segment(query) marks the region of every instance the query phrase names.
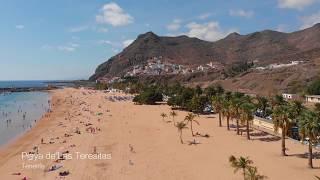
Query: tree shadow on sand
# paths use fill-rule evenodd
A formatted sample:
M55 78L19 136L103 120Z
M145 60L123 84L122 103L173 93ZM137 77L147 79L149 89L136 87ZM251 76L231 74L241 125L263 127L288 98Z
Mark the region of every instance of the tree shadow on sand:
M253 137L261 137L270 135L266 132L260 131L262 132L256 132L249 134Z
M200 142L194 139L193 141L188 141L188 145L195 145L202 144Z
M309 157L309 153L307 152L303 153L297 154L291 154L287 156L292 156L301 158L306 159ZM320 159L320 152L314 152L312 156L313 159Z
M196 132L195 136L198 137L210 138L210 135L208 134L202 134L198 132Z
M255 139L258 140L266 142L270 142L277 141L281 140L281 138L277 136L272 136L268 137L264 137Z
M212 119L216 118L216 116L208 116L205 118Z
M259 132L255 132L250 134L252 138L253 137L255 138L252 140L258 140L266 142L270 142L277 141L281 140L281 138L277 136L273 135L263 131L257 131Z

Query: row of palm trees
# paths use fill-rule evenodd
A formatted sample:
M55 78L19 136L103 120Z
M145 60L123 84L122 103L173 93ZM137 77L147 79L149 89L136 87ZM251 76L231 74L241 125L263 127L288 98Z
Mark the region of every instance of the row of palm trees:
M187 126L189 123L190 121L191 126L191 130L192 136L194 136L193 127L193 123L195 115L191 113L188 114L185 118L185 120L177 123L175 122L175 118L178 114L174 111L171 111L169 114L172 118L173 125L178 128L179 136L181 144L184 144L183 137L182 139L182 134L183 130L188 128ZM164 120L167 116L168 118L168 115L164 113L161 113L160 116L161 116L163 121L166 121ZM172 121L168 121L166 122L170 122ZM186 120L187 122L187 123L185 122Z
M222 117L225 117L227 121L227 130L230 130L230 120L235 118L236 122L236 130L238 136L240 133L240 124L246 126L246 131L247 137L250 141L250 125L254 118L254 113L256 109L256 107L254 103L253 102L253 98L252 98L241 93L226 93L224 94L219 94L215 96L212 97L212 107L213 105L215 111L219 114L219 126L222 127Z
M237 135L242 134L242 129L240 129L240 125L244 125L248 141L250 138L250 126L252 123L254 118L254 114L258 109L262 111L264 117L269 109L271 114L275 132L279 133L281 128L281 155L286 156L286 144L285 140L289 130L293 125L297 125L299 129L299 132L302 142L308 141L308 150L309 154L308 159L308 166L313 169L313 153L312 155L313 145L319 144L320 130L320 110L319 105L313 110L304 107L301 102L297 101L288 102L281 96L277 95L269 99L265 97L261 97L253 98L242 93L235 92L235 93L221 91L212 95L211 99L212 105L219 116L219 126L222 127L222 119L225 118L227 130L230 130L230 120L236 120L236 131ZM177 114L174 110L168 115L172 117L173 124L177 127L180 134L181 143L183 143L182 136L182 131L190 126L190 129L193 136L195 135L193 131L193 122L199 124L199 122L194 120L196 115L192 113L189 113L182 122L175 122L175 117ZM163 119L168 116L163 113L161 115Z
M269 103L267 98L263 97L254 98L240 93L229 93L222 93L212 97L212 105L217 113L219 114L219 126L222 127L222 117L225 117L227 121L227 130L230 130L230 119L236 119L236 131L238 136L240 133L240 124L246 126L246 131L247 139L250 140L250 124L252 124L257 107L265 113L266 110L270 103L272 113L272 119L275 132L279 132L281 128L281 154L287 157L286 150L285 140L289 130L294 124L298 125L299 131L302 141L307 140L309 145L308 148L309 153L308 164L310 168L313 168L312 157L312 146L319 142L320 132L320 110L311 110L304 107L302 103L298 101L287 102L282 96L277 95L272 98L271 102Z
M230 130L230 120L236 120L236 131L237 135L242 134L242 129L240 129L240 125L245 126L246 135L248 140L250 140L250 125L252 124L256 110L260 109L264 114L267 110L267 108L271 108L271 114L275 132L279 132L281 128L281 155L287 156L285 140L289 130L295 123L299 128L299 133L303 142L308 139L308 150L309 154L308 161L308 166L313 169L312 156L312 147L319 142L320 130L320 110L311 110L304 107L302 103L298 101L287 102L282 96L276 95L270 100L264 97L253 98L242 93L234 92L236 93L225 92L227 93L221 92L212 96L212 105L219 116L219 126L222 127L222 118L226 118L226 124L227 130ZM193 123L200 124L195 119L197 115L190 113L186 116L184 120L180 122L175 122L175 117L178 114L174 111L171 111L169 115L172 119L174 126L178 128L181 143L183 143L182 135L182 131L190 126L192 136L195 136L193 129ZM161 116L163 119L169 116L162 112Z
M173 125L178 129L180 141L183 145L184 142L182 136L182 134L183 130L189 128L186 126L190 125L190 128L192 136L194 136L196 135L193 130L193 123L200 125L200 123L196 120L194 119L198 116L197 115L193 113L189 113L185 116L184 120L176 123L175 121L175 117L179 114L176 113L176 111L171 111L169 114L169 116L171 116L172 117ZM161 113L160 116L161 116L163 121L165 121L164 119L168 116L167 114L163 113ZM170 122L172 121L168 121L166 122Z

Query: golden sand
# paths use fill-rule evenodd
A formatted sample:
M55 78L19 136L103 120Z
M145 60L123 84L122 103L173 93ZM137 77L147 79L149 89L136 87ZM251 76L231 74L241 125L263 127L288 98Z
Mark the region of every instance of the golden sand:
M220 180L242 180L241 174L234 174L228 162L228 157L232 155L239 156L248 156L258 168L260 173L267 176L272 180L313 180L315 175L320 175L319 169L307 169L307 159L299 156L307 151L307 147L292 140L287 140L288 157L280 157L280 142L277 137L255 131L252 134L252 140L247 140L245 135L237 136L234 130L227 131L226 127L218 127L217 115L208 115L197 117L200 124L194 126L195 131L204 134L209 134L211 138L197 137L192 137L189 129L183 130L183 137L185 144L180 143L177 128L171 123L164 122L160 116L162 112L169 114L171 108L166 105L147 106L143 105L135 105L130 101L118 100L110 101L109 97L126 95L122 94L107 94L100 91L67 89L53 91L53 111L37 123L35 127L17 140L3 147L0 152L0 179L21 179L25 177L35 180L60 179L59 172L67 171L71 172L64 179L87 180L104 179L119 180L205 180L213 179ZM187 112L178 111L177 121L183 120ZM52 171L46 171L55 164L59 169ZM315 168L320 166L319 160L314 160ZM189 145L188 141L195 141L201 144ZM60 157L66 159L55 162ZM171 116L164 120L169 122ZM43 138L44 144L40 143ZM39 153L29 154L37 151Z

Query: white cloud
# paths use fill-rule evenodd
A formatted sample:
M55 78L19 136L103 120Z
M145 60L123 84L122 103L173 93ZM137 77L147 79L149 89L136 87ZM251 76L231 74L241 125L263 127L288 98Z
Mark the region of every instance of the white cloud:
M41 48L41 49L46 50L57 50L67 52L74 52L80 45L76 43L66 43L68 44L58 46L54 46L47 44L42 45Z
M247 11L242 9L232 10L233 9L229 10L229 15L232 16L236 16L240 17L251 18L254 14L254 12L252 11Z
M284 24L279 24L276 29L276 31L283 32L287 32L288 28L288 25Z
M46 50L50 50L54 48L53 47L49 45L45 44L46 45L42 45L41 48L42 49Z
M108 40L99 40L98 43L101 44L105 44L113 46L119 46L117 44Z
M134 20L134 19L131 15L127 13L117 4L113 2L106 4L102 7L101 12L100 14L96 16L96 20L98 23L105 24L110 24L113 26L122 26L127 25L133 22Z
M98 28L97 31L99 32L103 32L104 33L108 32L108 29L106 28Z
M203 14L202 14L199 16L197 17L201 20L204 20L208 18L213 14L209 13L205 13Z
M170 31L175 31L179 30L181 26L181 22L183 22L179 19L174 19L168 26L167 24L167 29Z
M59 46L58 49L59 50L67 52L71 52L75 51L76 48L69 46Z
M68 29L68 32L72 32L72 33L84 31L90 28L87 26L78 26L76 27L72 27Z
M74 52L79 46L79 44L73 43L69 43L66 45L58 46L57 49L61 51L70 52Z
M114 53L119 53L120 51L120 50L115 48L111 48L111 51Z
M15 28L21 30L25 28L25 26L23 25L16 25Z
M126 40L125 40L121 42L115 42L108 40L99 40L97 43L99 44L111 46L111 47L115 53L114 49L115 51L116 49L118 53L120 48L121 49L125 48L130 45L130 44L134 42L134 40L132 39L128 39Z
M301 17L302 24L300 28L301 29L303 29L311 27L316 24L319 23L320 23L320 11L319 11L315 13L310 15L311 16L307 16Z
M134 40L133 39L130 39L123 41L123 43L122 43L124 48L128 47L128 46L134 42Z
M80 46L78 45L80 44L73 43L69 43L70 46L75 48Z
M278 4L280 8L285 8L296 9L301 10L306 7L309 6L318 1L319 0L278 0Z
M210 22L201 24L194 22L192 22L186 25L189 31L185 33L182 34L184 34L191 37L196 37L203 40L211 41L215 41L223 38L227 35L232 32L236 32L238 30L232 29L226 31L222 30L218 22L212 21Z

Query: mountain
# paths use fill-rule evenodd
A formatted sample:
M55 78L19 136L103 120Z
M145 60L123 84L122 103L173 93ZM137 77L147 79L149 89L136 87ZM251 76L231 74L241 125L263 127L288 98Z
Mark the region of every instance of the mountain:
M274 64L288 64L293 61L303 62L304 65L312 63L320 57L320 24L313 25L313 27L299 31L290 33L284 33L270 30L266 30L245 35L241 35L237 33L230 34L225 38L215 42L204 41L196 38L191 38L186 36L170 37L162 37L157 35L152 32L148 32L137 37L137 39L120 53L98 66L95 73L89 80L106 79L116 76L120 77L127 74L132 71L134 66L145 66L152 58L159 57L161 61L170 64L182 65L185 69L190 69L212 63L215 67L214 71L222 72L236 64L250 62L254 62L255 67L265 67ZM209 81L216 80L217 76L213 76L216 78L199 79L196 81ZM227 78L219 76L220 80Z
M186 36L172 37L160 37L155 34L151 32L146 33L138 36L136 40L119 54L111 58L106 62L102 64L96 69L96 73L89 79L95 80L101 77L106 76L115 76L121 74L130 67L134 65L145 63L149 59L153 57L157 57L161 56L170 60L178 64L183 64L204 63L210 61L210 57L208 54L209 50L211 47L211 43L194 38L190 38Z

